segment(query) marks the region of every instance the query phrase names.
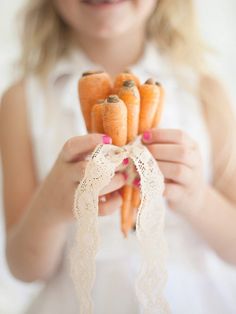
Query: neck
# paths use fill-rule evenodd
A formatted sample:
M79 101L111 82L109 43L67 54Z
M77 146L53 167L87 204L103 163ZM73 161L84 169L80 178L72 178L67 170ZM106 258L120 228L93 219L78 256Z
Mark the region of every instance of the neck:
M145 34L145 30L138 29L135 33L133 30L124 34L123 34L118 37L106 39L102 38L96 38L87 36L79 35L79 44L80 46L92 62L100 65L113 77L120 72L137 62L143 52L144 46Z

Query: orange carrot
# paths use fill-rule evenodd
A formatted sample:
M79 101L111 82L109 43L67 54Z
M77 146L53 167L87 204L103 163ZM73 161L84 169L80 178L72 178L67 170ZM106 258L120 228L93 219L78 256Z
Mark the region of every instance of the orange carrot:
M138 187L134 186L132 188L132 192L131 205L129 211L129 215L128 215L126 224L127 228L126 227L127 232L132 229L134 228L135 224L137 211L140 204L141 198L140 194L140 190Z
M154 80L153 79L149 79L144 84L139 87L140 96L141 100L140 110L139 127L139 135L152 127L154 119L157 109L160 97L160 89L158 85L156 85Z
M155 116L153 121L152 128L154 128L158 127L161 117L163 110L164 105L165 91L163 87L160 83L156 83L157 87L158 86L160 90L160 97L158 105Z
M139 207L141 199L140 190L141 189L135 186L133 187L132 202L132 206L135 210L136 209Z
M133 140L137 136L138 132L139 119L140 105L140 97L138 89L133 80L126 80L123 84L119 91L119 97L123 100L127 107L127 141L129 142ZM133 213L132 206L131 201L132 203L132 186L128 185L124 187L125 191L130 191L123 194L123 204L121 209L122 231L126 237L128 233L132 227Z
M125 71L117 75L114 81L114 85L113 92L114 94L118 94L120 89L123 85L124 82L128 80L132 80L134 81L136 86L138 87L140 86L140 82L139 78L132 73L128 70Z
M132 185L125 185L122 189L122 193L123 201L121 209L121 228L123 233L126 238L130 229L129 216L130 216L131 206L132 195L133 189Z
M98 100L96 104L92 107L91 116L91 131L94 133L104 133L103 120L104 104L104 100Z
M127 107L127 141L129 142L133 140L137 135L138 133L139 123L140 101L140 97L138 89L135 85L135 82L131 80L126 80L123 84L119 91L119 98L123 100Z
M96 72L85 72L79 81L78 86L79 97L82 111L83 113L87 129L90 133L91 129L91 111L93 106L97 101L99 99L105 99L111 92L112 88L112 84L111 79L108 74L102 71Z
M105 134L106 134L112 138L112 142L114 145L121 146L125 145L127 141L127 110L126 106L122 100L116 95L110 95L106 100L104 104L103 125Z

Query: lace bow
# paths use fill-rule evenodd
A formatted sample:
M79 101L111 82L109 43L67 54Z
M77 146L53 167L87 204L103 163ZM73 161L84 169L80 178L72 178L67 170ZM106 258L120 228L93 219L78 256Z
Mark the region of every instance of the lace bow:
M75 243L72 249L70 257L71 265L71 273L77 292L79 300L81 314L93 314L93 302L91 296L92 288L95 280L96 266L95 258L99 248L99 243L100 239L98 229L98 201L99 191L108 184L114 175L117 168L127 156L132 159L140 176L141 182L141 203L138 211L136 225L136 233L142 259L142 264L136 282L136 294L143 313L148 314L165 314L170 312L169 307L163 296L163 290L166 283L167 277L165 266L167 251L166 243L164 237L164 220L165 210L162 196L164 188L164 183L162 175L155 160L138 138L134 143L125 146L121 148L111 145L100 145L96 147L90 159L86 168L84 177L80 183L75 193L74 206L74 214L77 220L77 225L75 239Z

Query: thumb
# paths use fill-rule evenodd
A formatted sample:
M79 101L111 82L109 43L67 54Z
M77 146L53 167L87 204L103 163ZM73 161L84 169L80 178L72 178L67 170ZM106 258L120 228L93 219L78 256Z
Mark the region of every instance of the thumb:
M70 139L64 144L62 151L62 157L64 161L68 162L72 162L78 159L79 156L90 152L94 150L97 145L102 144L111 144L112 140L109 136L100 134L90 134L82 136L77 136Z

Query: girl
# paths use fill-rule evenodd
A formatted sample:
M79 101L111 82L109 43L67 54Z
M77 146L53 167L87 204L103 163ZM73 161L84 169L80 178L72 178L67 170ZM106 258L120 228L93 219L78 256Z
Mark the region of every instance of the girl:
M204 59L205 52L195 24L193 4L191 0L42 0L32 0L27 3L23 36L21 65L24 71L22 79L8 90L3 97L1 109L1 144L4 179L4 192L7 240L6 253L9 268L15 277L25 282L44 281L45 287L29 309L28 313L40 314L57 313L78 313L78 305L69 273L66 256L73 238L73 224L72 205L75 188L83 174L86 155L100 143L110 143L110 138L100 134L86 134L84 123L77 101L76 86L79 77L83 71L102 67L113 77L119 72L128 67L143 80L155 76L166 88L165 110L161 129L147 130L143 135L143 141L157 161L166 181L165 195L167 207L166 224L166 233L169 249L168 270L169 276L166 291L166 297L174 313L235 313L236 307L233 295L233 269L227 264L236 264L236 199L235 190L236 178L234 174L236 160L234 123L228 99L220 84L207 74ZM97 276L93 291L95 313L140 313L134 291L134 281L139 265L139 258L135 243L135 234L131 234L128 241L124 240L119 229L119 212L112 212L120 206L121 201L118 191L126 182L121 174L117 174L108 187L100 195L111 193L112 197L105 201L103 196L100 202L99 221L101 229L103 247L97 258Z

